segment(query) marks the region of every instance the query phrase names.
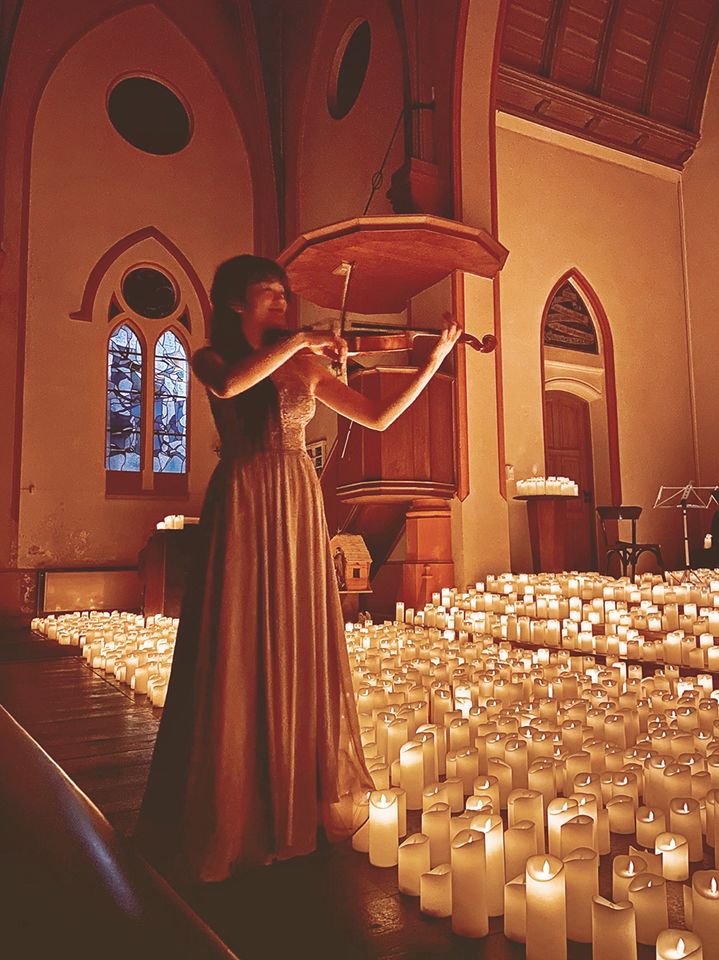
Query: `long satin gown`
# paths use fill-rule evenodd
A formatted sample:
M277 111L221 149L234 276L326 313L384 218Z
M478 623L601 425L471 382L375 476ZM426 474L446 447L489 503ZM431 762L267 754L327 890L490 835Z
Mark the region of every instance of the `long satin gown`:
M204 881L223 880L240 864L262 864L314 851L319 825L332 842L352 833L352 793L373 788L363 758L337 586L319 482L305 447L305 428L314 413L315 399L290 362L272 376L278 391L278 418L271 422L258 453L243 453L242 429L231 401L210 399L221 442L221 458L209 484L201 519L199 561L184 598L170 682L135 838L150 853L174 860L188 874Z

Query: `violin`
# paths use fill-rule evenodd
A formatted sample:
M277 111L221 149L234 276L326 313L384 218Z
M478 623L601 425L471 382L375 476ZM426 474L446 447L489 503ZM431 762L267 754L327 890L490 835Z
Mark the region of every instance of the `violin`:
M343 332L348 345L348 356L354 356L370 353L394 351L407 351L411 349L415 338L425 336L441 336L442 330L422 328L382 328L374 326L365 330L356 329ZM497 338L492 334L485 334L481 339L463 331L457 342L465 345L480 353L492 353L497 347ZM284 328L269 328L263 335L264 345L271 345L287 339L294 335L297 331ZM299 351L300 354L312 351ZM308 331L314 328L304 327Z

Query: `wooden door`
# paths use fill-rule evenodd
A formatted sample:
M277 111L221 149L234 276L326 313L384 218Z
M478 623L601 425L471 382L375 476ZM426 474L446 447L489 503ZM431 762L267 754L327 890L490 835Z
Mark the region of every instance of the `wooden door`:
M588 403L575 395L560 391L545 391L545 459L547 476L566 476L578 483L580 496L568 499L567 512L566 569L571 570L587 571L596 569L595 505L594 498L591 429Z

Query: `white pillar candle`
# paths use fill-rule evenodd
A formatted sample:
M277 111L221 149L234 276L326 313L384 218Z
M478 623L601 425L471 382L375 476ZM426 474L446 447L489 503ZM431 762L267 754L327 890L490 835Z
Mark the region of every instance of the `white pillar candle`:
M504 913L504 935L509 940L520 943L524 943L526 939L526 885L524 873L516 877L505 884Z
M399 838L404 838L407 834L407 811L406 794L404 790L399 787L391 787L387 792L396 796L398 804L398 826Z
M612 864L612 899L616 902L627 900L629 883L639 874L647 872L647 864L645 859L641 857L634 857L623 855L614 856Z
M369 858L371 865L379 867L388 867L395 866L398 861L399 826L398 819L398 798L390 792L381 792L373 791L370 796L369 807Z
M452 912L452 871L449 863L444 863L423 874L420 879L420 908L421 912L433 917L449 917Z
M691 893L692 911L691 923L687 924L700 938L704 946L707 958L719 957L719 870L703 870L694 872L692 879Z
M560 856L564 861L575 850L582 848L593 848L595 827L593 818L580 814L562 823L560 830Z
M689 873L689 849L687 839L679 834L670 832L659 834L655 842L655 853L662 855L662 875L666 880L680 881L688 879Z
M489 931L489 923L487 901L487 876L485 854L485 838L483 833L473 830L463 830L453 840L451 846L452 890L452 932L460 936L479 938L486 936Z
M528 752L526 742L517 738L511 738L505 742L504 756L504 760L510 768L512 776L512 785L513 789L522 788L526 788L528 784Z
M685 836L688 842L690 862L700 862L703 858L704 852L700 806L697 800L689 798L675 799L670 802L670 814L669 827L671 832Z
M664 878L648 873L644 873L637 876L630 884L628 890L628 898L634 907L636 924L636 938L639 943L653 946L660 931L668 927L668 912L666 894L666 884Z
M590 943L592 939L592 900L598 894L599 880L599 856L596 851L588 847L574 849L568 856L563 858L565 871L567 932L568 939L577 942Z
M656 942L656 960L703 960L704 955L701 940L692 932L682 929L670 929L662 930L658 935Z
M554 767L554 761L547 758L542 758L531 763L528 772L528 788L539 792L543 795L545 811L550 801L557 796Z
M503 822L501 816L479 814L472 819L470 828L482 832L485 838L485 854L487 877L487 908L490 917L501 916L503 912L505 876L504 835Z
M464 783L461 778L448 776L444 782L447 792L447 800L453 814L460 813L464 810L465 801L464 792Z
M537 844L537 826L543 832L542 823L536 824L532 821L526 819L514 822L505 832L504 837L505 859L505 876L511 879L519 876L524 877L527 860L531 857L544 852L544 850L539 850Z
M544 820L544 800L542 795L538 790L518 789L511 792L508 798L507 808L508 812L508 822L510 826L521 820L529 820L534 823L536 836L536 853L545 853Z
M358 852L369 853L369 801L372 791L365 791L353 796L353 824L355 831L352 837L352 848Z
M617 795L609 799L606 804L606 808L609 818L609 824L610 832L625 835L630 835L634 834L636 829L635 816L635 807L634 800L628 796Z
M446 756L447 778L459 778L463 784L463 792L464 796L472 794L474 782L477 778L479 773L478 762L478 749L470 747L448 752Z
M435 804L440 802L449 803L449 795L447 786L443 783L436 782L428 784L423 790L422 801L422 809L427 810Z
M490 776L496 777L499 785L500 799L500 809L506 809L509 794L512 790L512 772L510 766L503 760L495 757L488 759L487 766L487 771Z
M556 858L559 854L561 849L560 836L561 825L579 814L579 809L577 801L563 798L556 798L547 805L548 851Z
M420 879L423 874L429 872L431 868L430 859L430 842L428 837L421 833L411 834L399 847L398 856L398 886L401 893L416 897L420 897Z
M473 786L473 795L487 795L492 798L493 812L497 812L501 809L500 800L499 782L495 776L481 775L475 779Z
M449 804L441 802L435 804L423 812L421 821L422 833L428 837L430 844L430 865L432 869L442 863L450 862L450 819L451 813Z
M526 960L566 960L567 954L566 919L566 897L564 864L556 857L548 855L531 857L527 862L525 878L526 882Z
M412 810L422 810L422 792L424 788L424 748L422 743L414 740L409 740L400 746L400 786L407 795L407 809Z
M638 808L636 815L636 838L639 845L653 850L655 845L656 837L666 831L666 818L663 811L655 807L642 806Z
M635 913L633 905L627 901L614 903L596 895L592 900L592 960L637 960L637 946L635 932Z

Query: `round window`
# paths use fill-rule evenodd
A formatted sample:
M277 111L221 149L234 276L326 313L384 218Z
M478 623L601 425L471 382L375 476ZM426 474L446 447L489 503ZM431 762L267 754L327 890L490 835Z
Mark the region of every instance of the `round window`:
M188 144L191 136L191 123L187 110L176 94L161 82L145 77L128 77L117 83L110 93L107 106L108 116L116 131L129 143L142 151L156 155L169 155L178 152Z
M122 283L122 294L128 306L139 315L151 319L161 319L169 316L178 307L178 294L174 284L165 274L151 267L141 267L132 270L124 279Z
M336 51L330 74L328 93L328 108L331 116L335 119L341 119L349 113L358 98L367 73L371 46L371 33L369 23L365 20L353 22L345 33Z

